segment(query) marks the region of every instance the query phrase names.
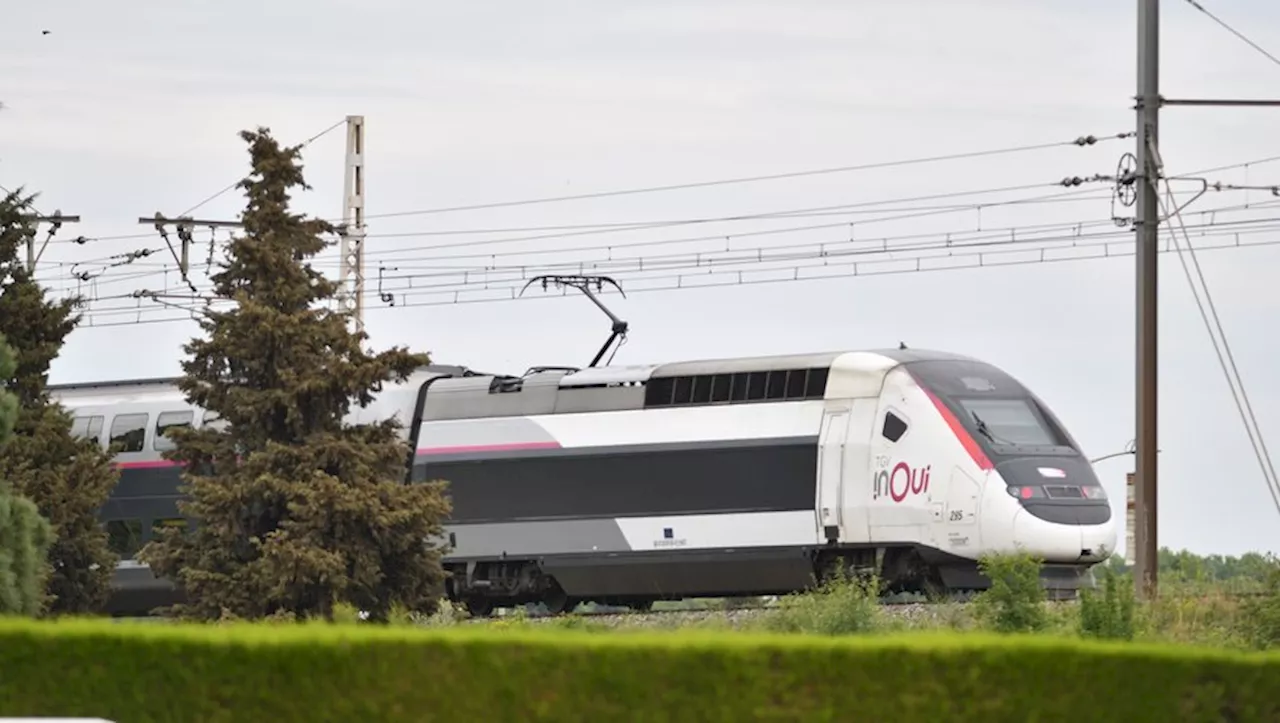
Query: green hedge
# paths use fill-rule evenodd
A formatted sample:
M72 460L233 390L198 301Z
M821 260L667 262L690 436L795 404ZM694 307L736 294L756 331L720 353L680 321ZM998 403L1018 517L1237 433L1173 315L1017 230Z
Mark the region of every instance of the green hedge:
M337 626L201 627L77 621L46 623L0 621L0 716L98 716L122 723L247 721L252 723L422 721L735 721L758 720L915 722L968 721L1174 722L1280 720L1280 656L1052 639L946 635L846 639L674 633L599 634L540 630L527 631L370 629Z

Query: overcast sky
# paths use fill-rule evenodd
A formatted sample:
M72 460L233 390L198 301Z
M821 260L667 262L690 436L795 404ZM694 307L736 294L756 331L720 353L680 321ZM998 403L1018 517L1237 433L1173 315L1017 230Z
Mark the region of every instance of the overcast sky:
M354 113L367 122L368 325L376 345L407 344L440 360L513 375L538 364L585 365L608 334L608 321L583 298L556 298L532 288L521 301L452 304L511 295L524 266L632 259L607 268L631 294L606 300L633 328L615 363L908 345L974 354L1021 378L1059 414L1092 457L1120 451L1133 436L1134 290L1130 234L1109 220L1133 211L1112 201L1109 182L1054 188L1063 177L1113 174L1132 139L943 162L565 202L380 218L382 214L793 172L1114 135L1134 127L1135 3L1109 0L835 2L799 1L394 3L384 0L101 2L53 0L7 8L0 40L0 184L40 192L39 209L82 215L54 238L91 237L84 246L54 240L40 262L40 277L58 289L74 288L73 272L97 276L79 290L94 301L54 368L54 382L174 375L193 322L122 324L182 317L151 302L120 298L138 289L182 291L169 250L111 269L112 256L165 245L138 217L183 212L244 175L247 159L238 131L265 124L285 143L300 142ZM1202 552L1280 551L1280 523L1176 255L1161 259L1160 543ZM1197 247L1243 244L1198 255L1261 428L1274 447L1280 418L1277 269L1280 207L1242 208L1276 199L1265 191L1209 191L1182 213ZM1278 97L1280 68L1185 3L1168 1L1163 12L1162 93L1167 97ZM1162 115L1162 154L1169 176L1228 165L1209 180L1244 185L1280 184L1280 162L1243 164L1280 155L1274 110L1167 108ZM296 199L300 210L330 218L341 216L344 130L341 126L307 146L305 161L312 190ZM884 275L938 252L949 236L955 245L987 242L983 265L1085 253L1113 258ZM1243 0L1205 5L1273 53L1280 53L1280 5ZM1131 456L1097 465L1120 515ZM232 191L197 209L198 218L235 219L244 199ZM209 231L199 230L192 251L192 281L204 290ZM743 220L605 231L598 224L702 220L747 215ZM823 273L843 278L736 286L742 281ZM868 252L872 238L893 249L897 267ZM973 248L952 251L952 266L978 263ZM379 265L397 304L377 300ZM1173 184L1183 203L1196 183ZM976 191L947 199L900 200Z

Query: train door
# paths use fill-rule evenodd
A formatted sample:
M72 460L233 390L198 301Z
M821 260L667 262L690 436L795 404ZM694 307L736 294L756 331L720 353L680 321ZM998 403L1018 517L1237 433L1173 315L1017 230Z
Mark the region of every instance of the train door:
M824 411L819 440L818 459L818 475L819 479L816 518L819 541L837 541L842 538L841 501L840 497L845 467L845 440L848 435L850 411L847 402L828 406Z
M849 543L870 542L870 504L872 487L874 483L872 471L872 433L874 429L878 404L878 397L852 399L852 408L848 416L848 430L844 455L843 490L841 496L842 520L842 541Z

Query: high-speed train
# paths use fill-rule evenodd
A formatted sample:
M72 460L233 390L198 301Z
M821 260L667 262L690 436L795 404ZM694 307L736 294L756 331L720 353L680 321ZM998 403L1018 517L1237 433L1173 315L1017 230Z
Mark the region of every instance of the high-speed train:
M510 377L439 364L422 368L404 383L386 385L370 406L350 412L352 424L398 416L414 455L405 462L406 482L446 479L453 505L447 533L447 596L481 616L498 607L541 602L555 613L587 601L645 609L659 599L784 594L809 587L836 563L851 571L875 571L891 589L944 592L987 588L976 561L985 553L1023 550L1042 558L1045 587L1070 594L1114 548L1117 535L1108 498L1080 447L1049 408L1016 379L984 361L950 353L892 349L596 367L543 367ZM57 386L54 396L75 415L75 433L120 445L121 479L100 516L121 557L110 607L115 614L142 614L178 599L179 592L131 557L158 527L187 524L177 510L179 468L162 458L171 426L217 424L212 415L187 403L171 379Z

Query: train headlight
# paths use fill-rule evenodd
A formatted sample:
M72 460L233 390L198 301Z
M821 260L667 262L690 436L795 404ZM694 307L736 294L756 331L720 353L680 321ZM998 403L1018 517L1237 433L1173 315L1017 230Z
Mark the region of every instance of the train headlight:
M1081 488L1084 496L1086 499L1103 500L1108 499L1105 489L1101 486L1085 486Z
M1007 491L1010 496L1023 500L1037 498L1043 498L1047 496L1042 487L1024 486L1008 486Z

